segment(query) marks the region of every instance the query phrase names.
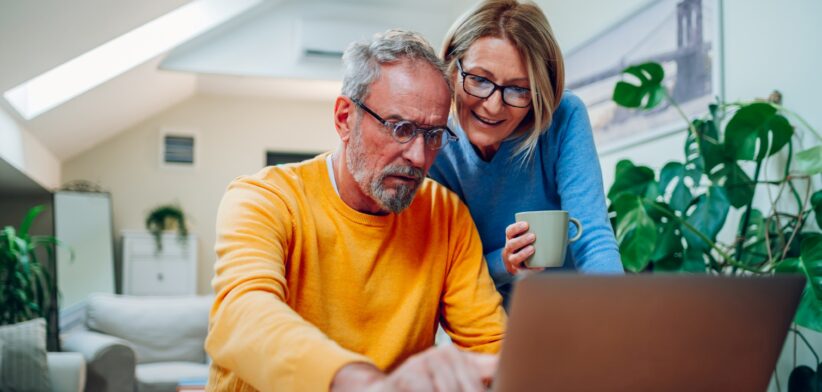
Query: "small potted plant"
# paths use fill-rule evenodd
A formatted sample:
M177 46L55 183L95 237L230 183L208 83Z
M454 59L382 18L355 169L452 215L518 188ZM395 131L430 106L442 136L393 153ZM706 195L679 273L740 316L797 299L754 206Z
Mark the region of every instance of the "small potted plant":
M146 219L146 229L151 233L155 240L156 248L158 253L162 251L162 233L165 231L172 231L176 230L178 234L178 240L183 243L186 241L188 233L184 213L180 207L176 205L162 205L151 210Z

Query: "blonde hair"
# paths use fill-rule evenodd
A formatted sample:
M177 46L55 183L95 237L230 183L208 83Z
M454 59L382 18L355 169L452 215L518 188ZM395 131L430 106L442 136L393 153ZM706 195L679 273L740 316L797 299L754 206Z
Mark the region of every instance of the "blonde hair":
M441 55L447 67L448 75L456 75L456 61L460 59L474 42L483 37L494 37L508 40L516 47L525 62L528 73L532 98L532 105L529 112L513 132L512 136L528 135L515 147L514 156L522 154L523 162L529 161L533 155L540 134L546 131L551 123L554 110L559 106L564 88L564 63L562 54L548 21L541 9L531 1L505 0L484 0L461 16L451 27L445 38ZM456 91L454 100L456 106Z

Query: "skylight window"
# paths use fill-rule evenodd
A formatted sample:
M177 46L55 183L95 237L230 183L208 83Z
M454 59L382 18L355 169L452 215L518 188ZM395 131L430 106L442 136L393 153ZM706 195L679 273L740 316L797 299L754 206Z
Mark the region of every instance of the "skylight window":
M247 10L263 0L196 0L139 27L15 87L7 91L3 95L22 117L29 120L123 73L132 68L197 36Z

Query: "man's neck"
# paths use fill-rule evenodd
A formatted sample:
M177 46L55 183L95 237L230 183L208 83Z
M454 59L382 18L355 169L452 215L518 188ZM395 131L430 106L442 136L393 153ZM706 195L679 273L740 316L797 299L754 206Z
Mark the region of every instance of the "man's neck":
M340 197L348 206L357 211L368 214L375 215L387 215L389 211L386 211L375 201L361 190L353 176L349 171L345 163L343 150L338 150L332 154L331 160L337 192Z

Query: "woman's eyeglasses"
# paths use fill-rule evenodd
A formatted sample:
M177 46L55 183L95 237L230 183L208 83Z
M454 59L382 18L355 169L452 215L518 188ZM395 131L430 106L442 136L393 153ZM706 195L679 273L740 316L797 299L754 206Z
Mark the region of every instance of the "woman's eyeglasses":
M462 68L460 60L457 60L456 64L463 81L462 85L465 92L473 96L484 99L490 97L495 91L500 90L502 94L502 99L504 103L510 106L521 108L527 107L531 104L532 98L531 89L515 86L504 86L498 85L484 77L465 72Z

